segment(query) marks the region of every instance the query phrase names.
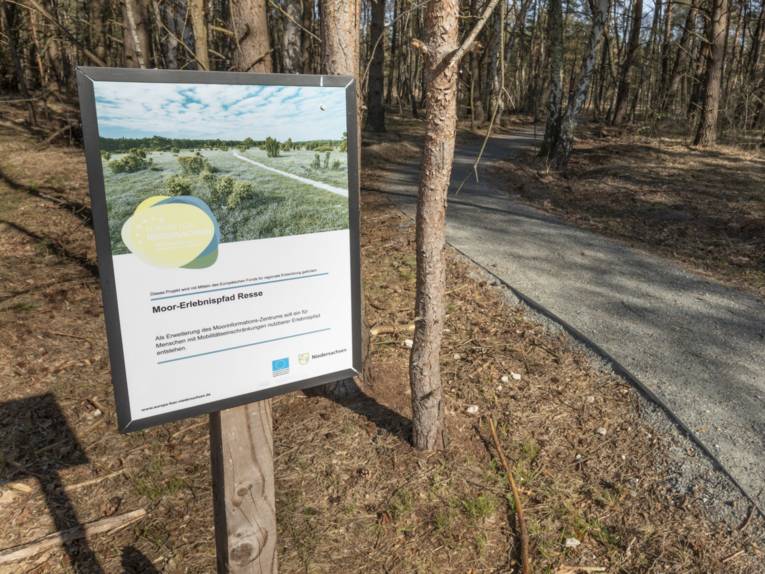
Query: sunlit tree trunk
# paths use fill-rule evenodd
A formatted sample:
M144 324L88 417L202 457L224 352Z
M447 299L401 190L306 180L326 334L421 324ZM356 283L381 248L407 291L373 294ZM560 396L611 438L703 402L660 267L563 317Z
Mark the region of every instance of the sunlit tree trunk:
M708 40L711 46L707 59L703 101L700 119L694 141L694 145L712 145L716 143L722 77L723 61L725 52L729 13L727 0L712 0L711 23L709 27L710 33Z
M425 26L426 36L424 60L427 96L425 126L426 130L417 203L416 226L416 258L417 262L414 341L410 359L410 380L412 395L413 425L412 440L415 447L424 451L445 448L444 410L440 372L440 353L445 317L444 303L446 272L445 247L445 223L447 196L451 175L455 143L457 114L457 84L460 59L499 2L493 0L489 2L483 15L462 45L458 47L459 25L459 0L432 0L425 8Z
M189 0L188 4L194 36L194 42L195 56L199 67L205 70L210 70L207 19L207 13L205 0ZM232 11L234 5L238 5L239 1L232 4Z
M150 58L150 43L149 34L147 28L147 17L145 6L141 0L124 0L123 9L124 32L123 36L125 47L125 62L127 67L135 67L146 68L151 65Z

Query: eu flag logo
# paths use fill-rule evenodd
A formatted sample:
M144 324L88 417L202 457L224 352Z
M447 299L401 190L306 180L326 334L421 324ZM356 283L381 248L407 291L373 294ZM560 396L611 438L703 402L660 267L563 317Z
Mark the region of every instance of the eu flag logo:
M272 375L275 377L289 373L289 357L281 358L280 359L272 360Z

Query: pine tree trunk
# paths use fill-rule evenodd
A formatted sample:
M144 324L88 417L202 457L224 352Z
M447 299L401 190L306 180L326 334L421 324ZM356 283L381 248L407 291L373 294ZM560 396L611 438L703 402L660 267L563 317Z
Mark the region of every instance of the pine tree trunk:
M287 15L284 19L284 30L282 38L282 48L283 68L285 73L299 73L303 71L301 36L301 31L299 25L303 17L303 11L302 0L288 0L283 7Z
M369 43L370 49L374 51L371 57L367 94L367 111L366 128L371 131L378 132L385 132L384 81L384 62L385 44L384 40L385 0L372 0L372 8Z
M640 44L640 35L642 18L643 6L642 0L634 0L630 35L622 68L612 122L615 126L623 123L627 112L631 81L631 73L636 54Z
M562 0L550 0L548 6L548 31L549 47L550 83L547 105L547 117L544 137L540 152L540 156L549 158L560 136L562 98L563 40Z
M712 0L712 7L709 43L711 47L708 54L706 69L703 101L701 115L694 141L694 145L715 145L717 138L717 123L719 111L723 64L726 45L726 33L728 26L728 19L729 13L727 0Z
M427 52L425 61L428 97L426 107L426 132L417 204L416 235L417 278L416 283L416 326L410 362L413 414L413 443L416 448L426 450L445 448L444 410L440 372L440 351L444 325L445 261L445 222L447 195L451 174L455 142L458 63L452 61L444 67L443 62L457 49L459 0L432 0L426 7Z
M204 70L211 70L210 66L208 40L207 15L205 0L188 0L188 4L194 36L195 57L200 68ZM235 1L234 6L240 3Z

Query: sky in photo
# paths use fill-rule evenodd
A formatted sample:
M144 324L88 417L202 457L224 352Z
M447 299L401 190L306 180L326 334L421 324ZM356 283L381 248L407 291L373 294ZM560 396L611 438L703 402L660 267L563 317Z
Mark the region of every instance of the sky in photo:
M141 138L155 135L170 138L241 140L250 137L255 140L262 140L269 136L281 140L303 141L321 139L341 139L346 129L345 88L244 85L95 82L94 87L100 137L112 138Z

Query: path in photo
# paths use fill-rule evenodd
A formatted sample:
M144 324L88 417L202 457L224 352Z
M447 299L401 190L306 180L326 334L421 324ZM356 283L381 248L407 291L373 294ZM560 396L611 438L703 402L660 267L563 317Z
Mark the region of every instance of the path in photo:
M449 243L530 299L553 313L613 357L671 409L760 505L765 505L765 459L761 456L765 445L765 302L756 297L688 272L675 263L559 221L549 215L510 199L502 183L484 171L478 183L471 177L456 195L480 150L480 142L457 146L449 198L447 236ZM397 202L413 217L419 173L416 164L384 172L387 190L397 193ZM483 152L484 165L540 144L532 130L520 130L514 135L494 135Z
M243 156L238 151L232 151L233 155L238 159L247 162L265 170L272 172L285 177L291 178L302 183L310 185L323 190L331 192L344 197L348 197L348 190L317 181L306 178L267 166L259 162Z

